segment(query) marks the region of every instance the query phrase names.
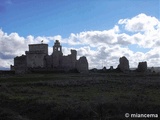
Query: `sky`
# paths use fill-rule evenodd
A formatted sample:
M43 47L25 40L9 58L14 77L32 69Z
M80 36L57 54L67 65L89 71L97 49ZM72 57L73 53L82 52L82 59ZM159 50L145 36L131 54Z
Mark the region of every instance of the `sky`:
M138 67L138 62L147 61L149 67L156 66L160 67L160 19L160 0L0 0L0 69L10 68L11 63L13 66L13 61L14 57L19 56L26 53L24 52L28 50L28 44L34 44L41 43L41 39L45 43L49 44L49 54L53 53L52 52L52 48L54 41L58 39L61 43L64 55L70 54L70 49L77 49L77 60L81 56L86 56L89 63L89 68L101 68L105 66L108 68L112 65L115 69L119 63L119 57L125 56L129 61L130 67Z

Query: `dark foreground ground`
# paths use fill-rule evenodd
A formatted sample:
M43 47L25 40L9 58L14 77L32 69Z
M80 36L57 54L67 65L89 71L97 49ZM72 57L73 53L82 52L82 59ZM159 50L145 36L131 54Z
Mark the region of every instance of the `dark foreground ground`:
M15 76L0 76L0 120L108 120L113 119L118 120L131 119L129 118L125 118L125 113L155 114L159 114L160 118L160 76L155 74L150 75L130 73L131 74L115 73L93 73L91 74L29 74L21 76L13 75ZM145 118L145 120L150 119L152 118Z

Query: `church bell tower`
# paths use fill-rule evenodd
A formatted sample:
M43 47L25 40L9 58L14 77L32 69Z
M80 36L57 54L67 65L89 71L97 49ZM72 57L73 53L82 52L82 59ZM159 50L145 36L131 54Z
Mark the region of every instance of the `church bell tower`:
M61 52L62 54L62 46L61 46L59 41L57 40L56 40L53 47L53 53L56 52Z

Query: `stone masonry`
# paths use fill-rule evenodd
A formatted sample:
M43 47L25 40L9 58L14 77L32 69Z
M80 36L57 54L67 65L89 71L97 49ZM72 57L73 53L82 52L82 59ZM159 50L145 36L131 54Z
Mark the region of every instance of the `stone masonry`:
M53 47L53 53L50 55L48 55L48 44L30 44L29 47L29 51L26 51L25 54L27 55L24 55L17 57L14 58L14 67L15 73L24 73L32 71L30 70L35 70L52 71L66 71L77 70L82 73L83 72L88 72L88 62L86 57L84 56L79 58L81 59L77 60L77 51L75 50L71 50L71 54L64 56L62 52L62 46L61 46L59 41L57 40L56 40Z
M147 70L147 62L146 61L144 62L139 62L138 66L137 71L142 72L146 72Z
M129 63L128 59L124 56L119 59L119 64L117 68L124 72L127 71L131 70L129 68Z

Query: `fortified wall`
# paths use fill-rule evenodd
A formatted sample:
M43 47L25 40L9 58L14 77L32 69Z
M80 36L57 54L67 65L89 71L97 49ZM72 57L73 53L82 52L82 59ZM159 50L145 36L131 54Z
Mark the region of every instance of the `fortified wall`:
M30 44L29 47L29 51L27 51L26 50L25 55L19 56L14 58L14 66L12 66L12 71L14 68L15 73L25 73L29 72L33 70L54 71L70 71L75 70L82 73L84 72L88 72L88 62L85 56L79 58L79 60L77 60L77 51L75 50L71 50L71 54L64 56L62 52L62 47L59 41L57 40L56 40L53 47L53 53L50 55L48 55L48 44Z

